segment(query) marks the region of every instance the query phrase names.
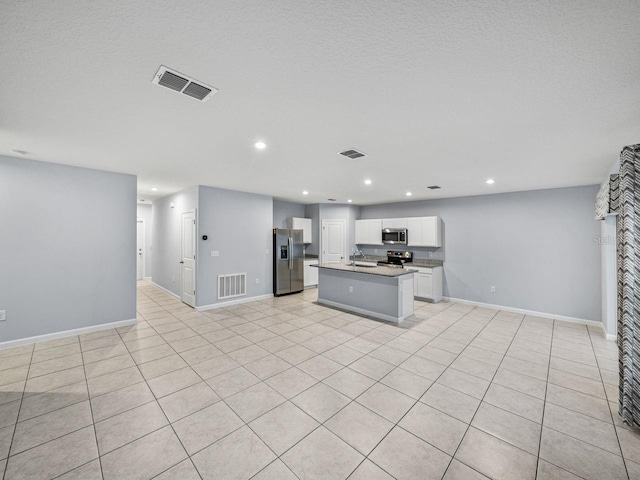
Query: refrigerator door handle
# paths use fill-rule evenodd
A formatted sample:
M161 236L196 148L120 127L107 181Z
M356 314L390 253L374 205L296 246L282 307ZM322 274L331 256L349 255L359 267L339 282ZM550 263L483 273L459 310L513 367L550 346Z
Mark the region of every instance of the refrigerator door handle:
M293 268L293 241L292 237L288 237L288 253L289 251L288 260L288 266L291 271Z

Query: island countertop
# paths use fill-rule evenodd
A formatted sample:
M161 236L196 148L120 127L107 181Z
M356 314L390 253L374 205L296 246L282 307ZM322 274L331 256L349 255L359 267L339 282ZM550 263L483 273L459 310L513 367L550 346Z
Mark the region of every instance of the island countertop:
M390 277L397 277L405 275L412 274L418 270L380 266L367 267L361 266L353 266L349 264L333 263L326 263L324 264L312 265L312 267L342 271Z

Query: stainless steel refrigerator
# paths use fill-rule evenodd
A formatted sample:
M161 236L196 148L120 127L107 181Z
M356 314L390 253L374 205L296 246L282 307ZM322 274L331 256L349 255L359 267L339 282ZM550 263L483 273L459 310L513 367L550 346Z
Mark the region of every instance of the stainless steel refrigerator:
M274 296L278 296L302 291L304 288L304 255L303 230L273 229L273 246L274 258L273 273L274 277L273 282Z

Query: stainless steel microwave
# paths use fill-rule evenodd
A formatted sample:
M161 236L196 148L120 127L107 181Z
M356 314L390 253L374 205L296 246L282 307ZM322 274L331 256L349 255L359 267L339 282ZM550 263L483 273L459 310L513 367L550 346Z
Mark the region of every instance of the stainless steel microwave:
M396 229L386 228L382 230L382 244L400 244L407 245L407 229Z

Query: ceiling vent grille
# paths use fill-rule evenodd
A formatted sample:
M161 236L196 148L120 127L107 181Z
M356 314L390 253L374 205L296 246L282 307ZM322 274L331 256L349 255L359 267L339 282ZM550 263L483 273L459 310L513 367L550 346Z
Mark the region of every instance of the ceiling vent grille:
M354 149L349 149L338 153L349 158L354 159L360 158L365 156L367 155Z
M165 87L203 102L206 101L218 91L215 87L208 86L187 76L161 65L152 82L153 83Z
M429 186L426 188L434 190L439 189L441 189L441 187L437 185L431 185L433 186Z

